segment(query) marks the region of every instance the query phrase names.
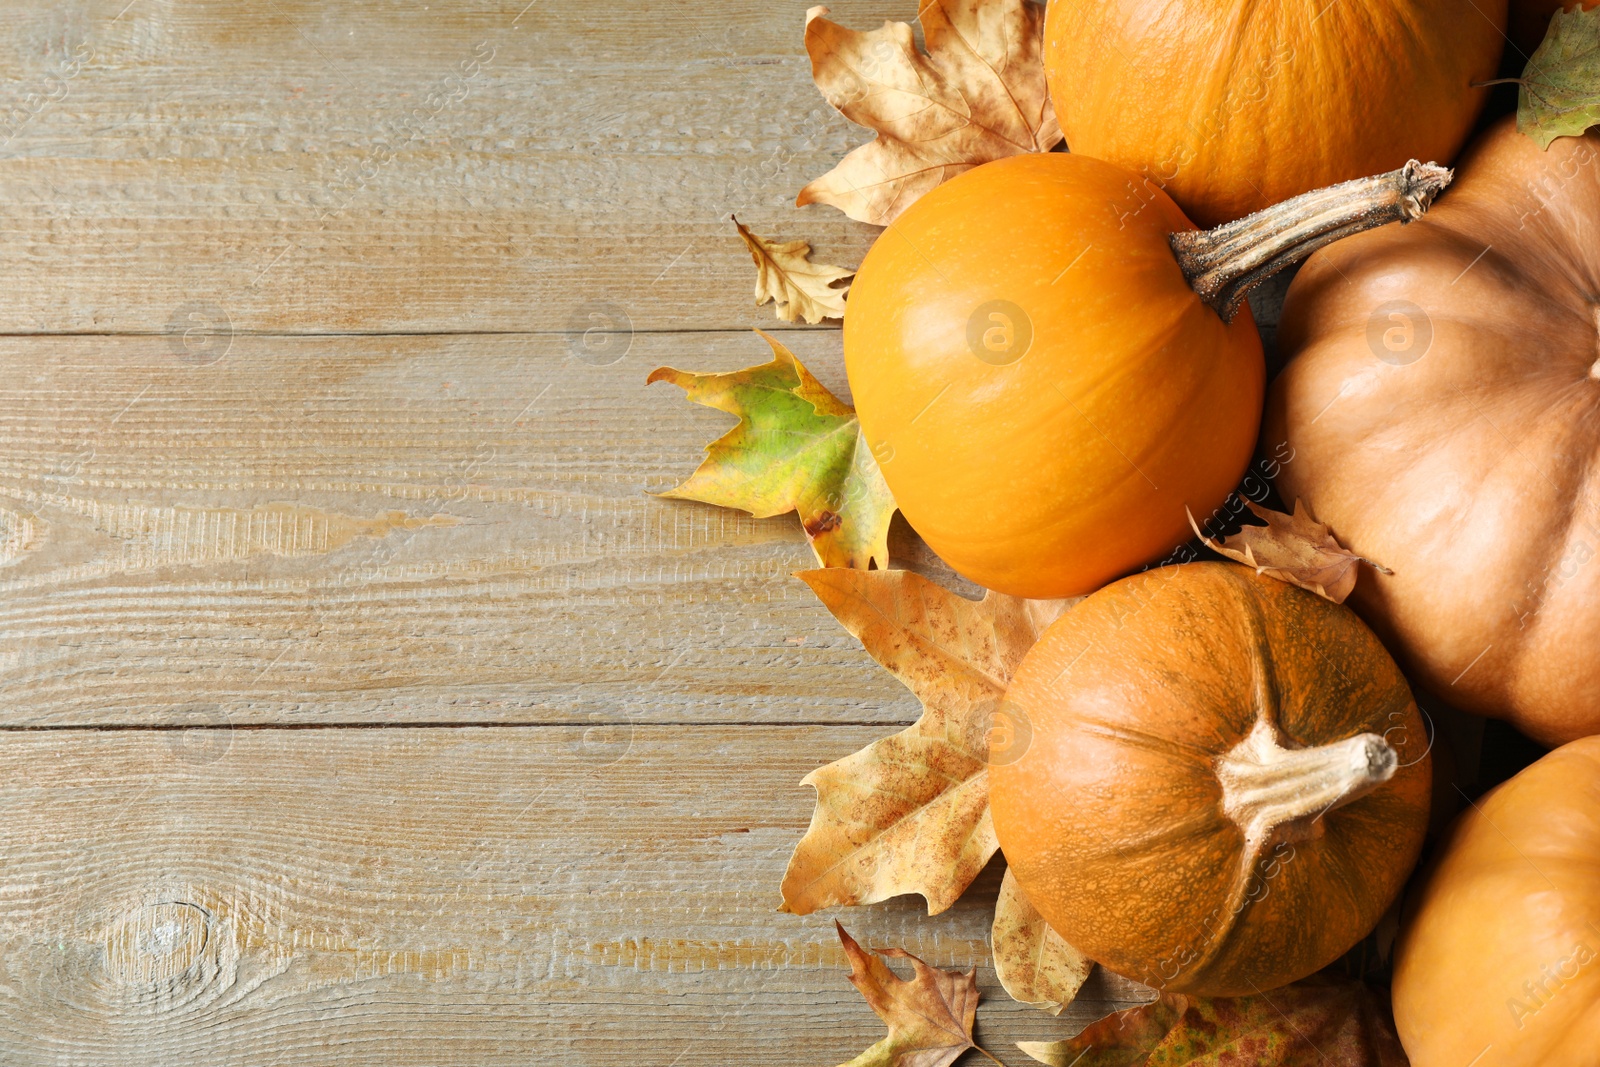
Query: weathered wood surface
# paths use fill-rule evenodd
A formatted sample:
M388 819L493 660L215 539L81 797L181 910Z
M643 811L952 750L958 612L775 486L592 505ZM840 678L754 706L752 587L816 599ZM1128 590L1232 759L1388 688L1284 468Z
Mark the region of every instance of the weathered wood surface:
M12 733L0 738L0 821L7 839L4 894L0 894L0 1063L169 1067L174 1063L310 1065L341 1064L834 1064L848 1059L883 1032L852 987L829 919L778 914L776 887L790 847L808 818L811 792L796 785L805 771L877 735L867 727L725 727L588 730L549 728L344 730L76 731ZM988 968L986 938L1000 870L993 867L953 910L930 920L914 897L843 916L863 943L901 945L944 967L978 966L984 995L980 1038L1007 1062L1025 1063L1012 1042L1062 1035L1136 994L1131 986L1102 977L1058 1020L1008 1001Z
M572 339L551 335L354 338L233 338L225 356L207 366L182 362L164 337L11 338L0 345L0 563L0 683L16 699L0 705L0 725L175 723L202 711L238 722L505 721L909 721L917 704L863 654L791 572L817 565L793 516L759 521L731 511L648 496L686 476L731 417L690 403L671 385L643 386L648 370L662 362L725 370L768 358L766 345L751 333L635 335L618 361L597 367L575 357ZM794 333L796 351L839 385L837 329Z
M722 328L772 322L749 304L749 260L727 217L733 212L760 233L805 236L836 263L857 264L875 231L825 207L793 208L797 190L865 137L817 94L801 42L806 3L574 3L569 0L456 0L400 5L383 0L183 0L102 0L48 4L6 0L0 60L13 82L0 96L0 223L12 253L0 258L0 332L158 332L193 303L217 308L242 331L567 331L600 303L622 307L636 329ZM865 28L914 14L915 5L874 0L836 5L837 15Z
M845 976L828 917L776 914L780 871L812 807L801 775L916 717L916 702L872 663L789 573L815 564L795 524L648 497L686 475L729 420L642 380L655 365L727 370L767 358L748 326L776 328L829 386L843 390L838 330L787 328L751 304L752 270L727 214L768 235L807 237L823 259L857 264L874 233L827 208L792 209L793 192L866 136L828 109L812 87L800 37L805 6L719 0L695 4L337 0L101 0L43 5L3 0L0 115L0 795L0 1065L586 1064L839 1063L882 1033ZM1012 1040L1056 1036L1136 994L1101 977L1062 1021L1010 1004L994 984L984 944L997 867L952 912L929 919L912 899L843 915L863 942L900 945L945 966L980 964L984 1043L1013 1063ZM913 14L915 4L844 1L834 16L862 28ZM923 546L897 526L896 561L939 573Z

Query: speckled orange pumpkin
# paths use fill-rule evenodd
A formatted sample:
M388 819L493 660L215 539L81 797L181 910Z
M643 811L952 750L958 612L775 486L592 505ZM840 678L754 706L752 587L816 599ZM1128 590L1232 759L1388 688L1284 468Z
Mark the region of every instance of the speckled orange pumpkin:
M1375 637L1350 610L1236 564L1194 563L1128 577L1088 597L1049 628L1019 667L1007 696L1013 719L1030 723L1032 740L1017 759L991 757L991 806L1000 844L1028 899L1067 942L1114 971L1168 991L1228 996L1272 989L1327 966L1368 932L1391 904L1418 856L1427 820L1430 784L1429 741L1406 682Z

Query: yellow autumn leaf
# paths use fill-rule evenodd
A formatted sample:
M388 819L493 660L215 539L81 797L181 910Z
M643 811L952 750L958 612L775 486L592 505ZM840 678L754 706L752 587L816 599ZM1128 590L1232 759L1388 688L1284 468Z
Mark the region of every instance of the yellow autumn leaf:
M827 264L810 262L811 246L802 240L776 242L760 237L742 224L734 217L733 221L752 258L757 271L755 297L758 307L772 301L778 318L784 321L816 324L827 318L842 319L845 312L845 288L835 288L833 284L853 277L854 271Z
M991 760L1020 758L1031 736L1025 719L1004 702L1004 691L1016 666L1046 626L1076 601L1030 601L991 592L981 601L969 601L910 571L813 570L799 575L868 652L918 696L925 710L915 725L807 775L802 784L813 786L819 795L810 826L795 850L782 883L784 910L801 914L832 906L868 904L906 893L922 894L932 915L951 906L999 848L989 812L987 770Z
M1015 1000L1057 1015L1076 997L1094 963L1075 949L1050 927L1026 898L1012 872L1008 869L1004 876L997 901L992 931L992 954L997 976L1008 994Z
M877 131L876 139L848 153L833 170L806 185L796 204L828 203L856 220L886 227L915 200L944 181L981 163L1017 154L1049 150L1063 138L1046 87L1042 58L1044 6L1027 0L928 0L918 10L927 52L917 50L910 24L890 22L868 33L849 30L827 19L828 7L815 6L807 11L805 42L816 84L830 103L851 121Z

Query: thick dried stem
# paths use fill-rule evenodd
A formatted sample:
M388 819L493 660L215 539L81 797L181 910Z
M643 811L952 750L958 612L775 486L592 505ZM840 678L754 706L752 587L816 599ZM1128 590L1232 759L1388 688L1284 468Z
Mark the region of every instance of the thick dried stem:
M1400 169L1377 176L1349 181L1309 192L1232 222L1204 231L1172 233L1169 244L1196 294L1229 323L1251 289L1272 275L1342 237L1396 221L1404 223L1420 217L1453 176L1451 169L1412 160Z
M1398 754L1383 737L1369 733L1313 748L1289 748L1283 745L1274 727L1263 717L1249 736L1219 760L1215 771L1222 786L1224 811L1243 829L1247 840L1256 845L1277 834L1303 832L1322 814L1367 795L1392 777L1398 766Z

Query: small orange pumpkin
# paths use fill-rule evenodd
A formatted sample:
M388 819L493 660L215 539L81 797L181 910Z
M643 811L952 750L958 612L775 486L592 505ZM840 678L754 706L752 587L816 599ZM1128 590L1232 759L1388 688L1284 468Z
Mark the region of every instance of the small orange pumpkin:
M969 170L920 198L879 236L853 282L844 323L844 359L862 429L903 514L934 550L964 576L990 588L1028 598L1082 594L1158 556L1191 537L1186 508L1203 517L1222 503L1244 472L1256 440L1265 375L1260 340L1242 297L1249 286L1340 234L1420 213L1449 173L1421 165L1312 194L1215 231L1199 233L1160 189L1143 187L1129 199L1134 176L1117 167L1079 154L1020 155Z
M1426 827L1430 789L1429 741L1405 680L1373 634L1348 609L1234 563L1196 563L1158 569L1121 580L1088 597L1045 631L1013 676L1004 711L1031 739L1018 758L991 755L990 784L993 820L1002 849L1027 898L1069 943L1110 969L1167 991L1229 996L1258 992L1304 977L1336 959L1369 931L1392 902L1416 860Z
M1590 737L1553 751L1475 804L1457 821L1414 901L1397 946L1393 985L1393 1004L1398 1032L1414 1067L1592 1067L1600 1053L1600 897L1594 872L1600 868L1600 738Z
M1503 45L1507 0L1327 0L1262 3L1207 0L1052 0L1046 16L1045 57L1048 85L1070 150L1116 163L1160 184L1198 225L1217 225L1317 187L1399 167L1408 158L1448 160L1459 150L1488 95L1471 83L1494 78Z

